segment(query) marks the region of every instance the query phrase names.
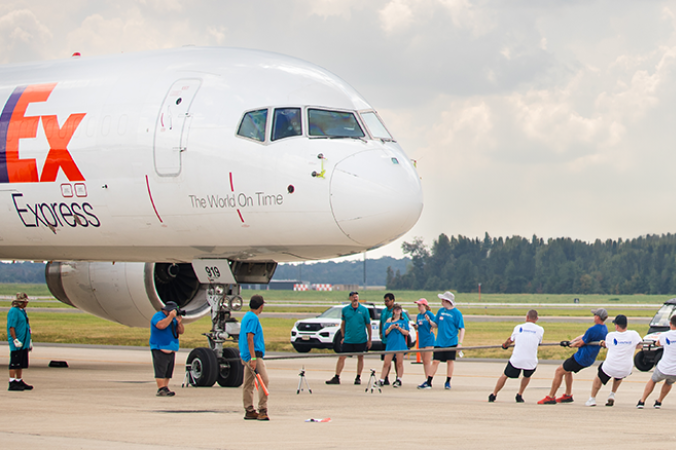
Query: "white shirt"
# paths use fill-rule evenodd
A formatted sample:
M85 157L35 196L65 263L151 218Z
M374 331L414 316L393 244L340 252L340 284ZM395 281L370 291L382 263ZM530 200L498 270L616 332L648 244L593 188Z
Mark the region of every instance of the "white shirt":
M676 375L676 330L670 330L659 335L659 342L663 349L663 354L657 365L657 367L662 374L669 375Z
M511 336L511 340L515 343L515 345L510 361L513 367L520 369L531 370L536 368L538 363L538 347L542 340L544 332L543 328L531 322L527 322L516 326Z
M609 376L620 379L629 376L633 368L633 360L636 346L643 341L641 337L635 330L627 330L623 332L616 331L608 333L605 339L605 343L608 350L605 361L603 362L602 369Z

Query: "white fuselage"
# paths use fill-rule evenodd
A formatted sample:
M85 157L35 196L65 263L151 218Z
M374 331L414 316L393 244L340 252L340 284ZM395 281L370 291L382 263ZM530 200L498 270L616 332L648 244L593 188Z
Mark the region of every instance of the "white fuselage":
M238 49L188 47L172 50L103 57L82 58L0 67L0 205L3 209L0 231L0 258L34 260L146 261L187 262L201 258L271 261L291 261L328 258L360 252L386 244L412 228L422 211L422 188L414 166L396 142L373 130L360 113L374 110L349 84L313 64L276 54ZM324 136L309 123L309 111L353 113L364 137ZM272 140L280 108L301 112L295 134ZM262 138L247 137L242 124L246 112L268 110Z

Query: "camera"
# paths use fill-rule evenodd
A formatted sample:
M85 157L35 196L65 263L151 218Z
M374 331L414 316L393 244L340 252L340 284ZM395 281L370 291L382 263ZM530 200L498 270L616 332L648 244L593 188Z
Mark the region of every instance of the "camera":
M185 316L187 312L186 311L179 308L177 308L176 311L177 316Z

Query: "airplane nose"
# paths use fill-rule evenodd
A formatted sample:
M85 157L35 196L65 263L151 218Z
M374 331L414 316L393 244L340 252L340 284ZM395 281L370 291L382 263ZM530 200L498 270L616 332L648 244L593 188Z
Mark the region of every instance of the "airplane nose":
M337 224L348 237L358 243L372 248L388 243L404 234L416 223L422 211L423 204L421 183L418 174L410 161L406 158L402 158L403 153L395 154L381 150L368 150L354 154L339 162L335 167L331 177L330 191L332 212Z

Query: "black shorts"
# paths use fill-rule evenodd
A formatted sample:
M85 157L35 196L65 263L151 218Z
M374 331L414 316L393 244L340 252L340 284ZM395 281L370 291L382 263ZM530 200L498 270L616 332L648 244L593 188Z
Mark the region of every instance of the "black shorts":
M434 351L433 354L433 360L440 361L440 362L455 361L456 359L456 351ZM455 346L450 346L453 347L457 347L457 345ZM439 347L434 347L437 348L441 348Z
M9 369L14 370L28 368L29 366L28 349L21 349L23 350L10 351L10 358Z
M172 378L174 368L175 356L175 352L170 353L166 353L160 350L152 349L153 364L155 372L155 378L162 379L168 379Z
M509 361L504 371L504 375L510 378L514 379L519 378L522 370L523 370L523 374L525 378L530 378L536 369L518 369L511 364Z
M574 358L574 355L573 355L565 361L562 365L562 366L565 371L570 372L576 373L585 368L589 366L583 366L578 363Z
M607 383L612 377L608 375L602 370L603 364L603 362L598 368L597 374L603 385L606 385ZM616 380L621 380L621 378L613 378Z
M354 344L350 343L342 343L340 353L353 353L366 352L367 350L367 343L365 342L363 343Z

